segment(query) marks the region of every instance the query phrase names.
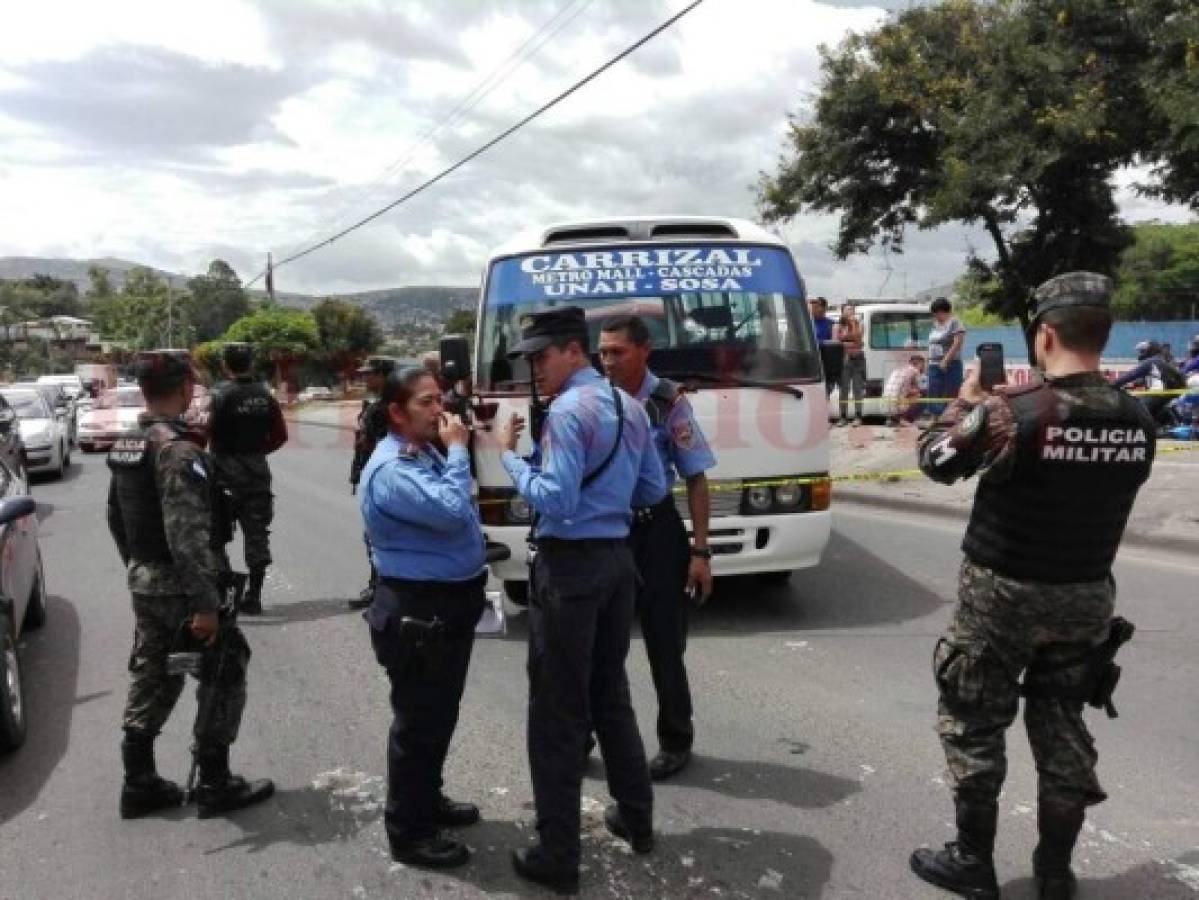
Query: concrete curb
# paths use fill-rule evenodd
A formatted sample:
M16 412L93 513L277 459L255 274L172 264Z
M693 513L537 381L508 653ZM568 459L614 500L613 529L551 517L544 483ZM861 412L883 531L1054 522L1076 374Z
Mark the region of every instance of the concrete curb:
M911 512L962 522L968 521L971 506L956 506L928 501L885 496L863 493L847 493L837 494L834 489L833 504L834 511L838 502L880 509ZM1181 554L1199 554L1199 538L1189 538L1171 535L1155 535L1129 529L1124 534L1123 545L1140 549L1149 549Z

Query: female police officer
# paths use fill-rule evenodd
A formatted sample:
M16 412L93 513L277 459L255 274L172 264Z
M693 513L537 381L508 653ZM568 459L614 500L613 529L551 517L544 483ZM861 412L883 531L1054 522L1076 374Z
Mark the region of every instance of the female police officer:
M389 434L379 442L362 474L359 502L380 580L372 604L365 612L377 660L388 672L394 716L388 747L388 789L385 824L393 857L403 863L434 868L462 865L469 856L465 844L440 834L439 826L467 826L479 820L475 805L449 801L441 791L442 769L455 727L473 643L474 629L484 607L484 538L472 499L466 426L455 416L443 413L439 385L424 369L409 369L389 374L380 399L388 416ZM444 458L431 443L439 436L448 450Z

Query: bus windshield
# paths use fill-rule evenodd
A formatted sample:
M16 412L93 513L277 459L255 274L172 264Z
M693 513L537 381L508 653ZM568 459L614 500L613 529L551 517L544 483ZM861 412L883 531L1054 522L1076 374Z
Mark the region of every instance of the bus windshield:
M789 253L782 248L751 245L637 245L579 252L538 252L496 260L490 268L485 288L477 380L480 390L515 391L526 388L530 373L524 359L507 360L506 351L520 340L521 322L528 314L557 306L578 306L585 310L594 355L603 321L616 316L634 314L645 320L653 340L650 367L660 376L697 379L707 382L782 384L820 380L820 363L800 280Z

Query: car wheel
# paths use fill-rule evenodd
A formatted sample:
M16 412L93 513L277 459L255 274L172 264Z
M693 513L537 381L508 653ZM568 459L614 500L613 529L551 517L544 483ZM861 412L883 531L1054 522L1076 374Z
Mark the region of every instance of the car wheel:
M6 612L0 612L0 751L10 751L20 746L24 742L26 731L26 721L23 685L13 626Z
M523 607L527 607L529 602L528 595L528 581L504 581L503 586L508 599L514 604Z
M66 451L60 444L60 455L59 464L54 474L56 478L60 479L64 478L66 466Z
M757 576L760 582L769 585L781 585L787 583L790 579L792 574L792 570L781 570L761 573Z
M37 558L37 565L34 583L31 590L23 624L23 630L33 630L41 627L45 624L47 610L46 601L44 569L39 550Z

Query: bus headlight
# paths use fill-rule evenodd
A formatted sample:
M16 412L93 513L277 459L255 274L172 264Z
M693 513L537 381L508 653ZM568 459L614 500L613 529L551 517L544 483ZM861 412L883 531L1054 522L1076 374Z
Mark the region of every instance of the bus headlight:
M773 491L775 504L781 509L785 510L789 510L797 508L802 500L803 494L801 486L797 484L788 484L775 487Z
M744 501L749 514L764 514L770 512L773 504L773 499L770 487L759 486L745 488Z

